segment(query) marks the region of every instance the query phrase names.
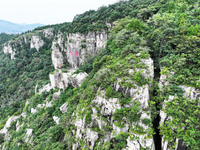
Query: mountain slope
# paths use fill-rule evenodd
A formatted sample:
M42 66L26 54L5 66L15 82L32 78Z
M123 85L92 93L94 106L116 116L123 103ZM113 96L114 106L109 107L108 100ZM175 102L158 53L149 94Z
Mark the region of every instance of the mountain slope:
M198 150L200 146L200 135L199 131L200 123L200 68L200 21L199 17L200 13L199 7L200 3L192 0L173 0L169 1L161 0L130 0L117 3L106 7L102 7L95 11L91 10L75 17L73 23L65 23L57 25L40 27L31 32L16 36L3 45L3 54L0 54L0 100L1 104L0 113L0 145L2 149L32 149L36 150L47 149L66 149L129 150L139 150L143 149L158 150L178 150L183 149ZM78 56L74 54L78 51Z
M18 24L17 24L10 22L2 20L0 20L0 33L15 34L17 34L25 32L29 30L32 30L40 26L44 26L41 24L20 24L22 25Z

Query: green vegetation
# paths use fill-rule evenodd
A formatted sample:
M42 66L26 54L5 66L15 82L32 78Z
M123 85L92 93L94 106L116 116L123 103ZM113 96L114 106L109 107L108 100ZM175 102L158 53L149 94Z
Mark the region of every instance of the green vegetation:
M180 139L184 141L184 143L188 145L189 149L191 149L198 150L200 145L200 141L198 140L200 135L199 128L198 130L199 122L199 106L196 104L199 103L199 99L193 100L188 99L181 97L177 97L171 101L166 103L166 109L165 107L166 113L170 116L172 116L172 120L168 120L160 127L161 129L161 134L164 135L164 139L169 141L173 141L174 137L178 137ZM190 115L193 114L192 116ZM173 146L175 145L170 145Z
M85 119L85 126L99 134L94 149L110 149L117 150L127 147L127 137L138 141L139 135L145 135L145 139L151 139L153 135L161 139L161 136L170 143L170 148L174 150L176 138L183 142L183 145L190 150L198 150L200 146L200 135L199 131L200 121L199 115L200 113L199 98L191 100L190 97L184 97L184 92L180 85L183 85L195 88L197 92L200 88L200 9L197 7L200 3L194 0L145 0L141 1L137 0L130 0L128 1L121 1L107 7L102 7L95 11L91 10L75 17L72 23L65 23L52 26L40 27L34 30L34 32L43 29L50 28L54 29L55 34L60 31L64 33L76 33L74 32L86 33L90 31L99 31L106 30L109 34L109 38L107 42L106 47L95 56L89 59L74 73L87 72L89 75L79 88L73 88L70 86L62 92L60 98L53 103L52 107L46 108L42 108L35 114L30 113L31 108L36 108L38 104L45 103L45 100L52 101L53 94L57 90L39 95L35 95L34 90L37 83L41 86L49 83L48 74L53 71L51 59L51 41L42 37L45 41L45 46L38 52L34 49L27 49L25 44L16 55L16 59L10 60L8 56L0 52L0 117L0 130L5 125L8 116L17 115L24 111L28 114L26 118L20 118L20 123L24 122L25 124L17 133L15 130L15 123L11 124L10 132L12 133L12 137L7 143L8 149L34 149L38 150L43 149L72 149L73 144L78 143L79 145L78 149L90 149L88 142L83 139L76 139L76 127L74 123L77 118ZM143 108L137 98L131 96L130 92L121 89L116 91L116 83L125 89L134 89L146 87L147 84L150 88L149 108ZM101 96L103 90L106 94L101 97L111 101L118 100L121 108L111 112L110 117L102 113L101 105L94 102L97 96ZM114 133L113 124L118 127L124 127L126 123L130 124L134 122L134 126L130 126L128 133L121 132L109 141L102 143L108 133ZM154 78L149 77L149 67L143 62L149 58L153 58L154 68ZM33 129L33 136L31 140L31 144L24 142L25 132L27 128ZM159 125L159 114L160 110L164 111L170 119L166 120L162 125ZM169 84L160 88L159 81L161 75L166 75ZM106 123L101 129L94 120L93 117L98 117ZM58 108L66 102L68 110L63 115ZM60 123L58 126L53 120L53 116L60 116ZM151 118L139 119L143 113L151 114ZM87 48L87 39L82 41L82 48ZM4 35L0 35L4 36L1 40L2 43L11 38ZM148 127L148 131L143 128L138 122L141 122ZM26 99L29 99L30 103L24 107ZM170 96L175 96L173 100L167 101ZM156 149L159 149L160 144L157 140ZM4 142L1 134L0 136L0 143ZM93 115L93 108L98 112ZM72 43L71 39L65 39ZM20 37L15 37L16 41ZM141 94L138 89L137 94ZM85 134L85 129L81 134Z
M36 49L27 49L25 44L24 49L20 49L16 55L15 54L16 59L10 60L10 55L4 55L1 51L0 58L0 96L1 94L0 101L0 106L1 104L0 112L1 120L10 115L10 116L14 114L16 111L21 112L24 105L26 99L35 94L35 88L37 83L39 88L40 87L45 84L49 83L49 73L53 71L53 68L51 60L51 50L47 49L48 48L49 48L48 44L45 45L43 47L38 53ZM18 49L18 47L14 48Z

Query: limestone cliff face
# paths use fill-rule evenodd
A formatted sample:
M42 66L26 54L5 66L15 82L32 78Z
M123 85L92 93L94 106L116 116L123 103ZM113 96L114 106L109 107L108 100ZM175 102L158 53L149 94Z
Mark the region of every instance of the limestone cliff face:
M52 59L55 70L56 69L63 65L64 61L67 60L72 68L77 68L82 64L84 63L86 59L98 53L99 51L100 50L105 47L105 44L107 40L107 33L104 31L100 32L90 32L86 34L74 33L76 34L66 34L58 33L58 34L55 41L53 42L52 47ZM76 55L77 53L78 50L78 55Z
M11 54L11 59L14 59L15 51L17 51L13 48L12 48L10 43L9 42L6 46L5 44L3 50L5 54L9 54L7 53Z
M102 49L104 48L108 37L106 32L104 31L101 32L90 32L86 34L74 33L76 34L68 34L59 32L55 38L52 44L52 61L55 69L56 69L54 73L50 74L50 79L52 88L56 87L61 89L65 89L69 82L72 86L76 87L79 87L80 85L84 80L87 76L86 72L78 75L71 76L76 71L79 66L85 62L87 58L94 56ZM61 67L67 62L68 62L72 69L70 69L65 73L62 72Z
M104 31L100 32L90 32L86 34L74 33L76 34L70 34L58 32L58 33L54 38L53 42L52 43L52 55L51 53L52 58L52 62L54 66L55 70L54 72L49 75L50 80L52 84L45 85L43 88L39 89L39 93L46 91L48 92L51 89L59 88L60 89L64 89L66 88L68 84L70 84L75 87L79 87L84 80L87 76L87 73L81 73L77 75L72 75L77 69L79 66L85 62L87 58L94 56L102 49L104 48L108 37L107 36L107 32ZM31 37L30 48L35 48L39 51L39 48L43 46L44 42L39 35L35 35ZM49 29L45 29L42 33L45 37L53 39L53 31ZM61 68L65 63L69 63L71 67L71 69L66 70L62 70ZM37 92L37 87L36 90Z
M50 40L52 40L54 36L54 32L52 28L48 28L50 29L47 29L36 31L32 33L29 33L21 35L15 39L12 40L7 43L4 44L3 49L4 53L7 54L11 54L11 59L15 59L15 55L19 49L20 50L22 48L26 48L30 49L34 48L38 51L45 43L44 39L43 38L46 38ZM42 35L43 37L42 39Z
M41 32L45 37L49 39L53 39L55 34L54 33L54 29L52 28L46 28L48 29L41 30Z
M35 48L38 52L40 47L41 48L44 44L44 42L41 37L42 36L37 35L35 36L33 36L31 37L30 48Z
M20 36L18 39L9 41L9 42L4 44L3 46L3 50L4 54L9 54L7 53L11 54L11 59L15 59L15 57L14 57L18 49L23 46L28 44L28 41L26 36Z
M70 34L58 32L57 35L54 35L54 30L51 28L47 28L49 29L40 30L33 33L23 35L18 37L18 39L12 40L5 44L3 48L5 54L11 53L11 59L15 59L15 55L19 49L25 47L29 49L35 48L38 51L45 43L44 38L47 38L49 40L53 40L52 45L52 61L55 69L56 69L54 73L50 74L51 85L46 85L41 89L39 89L39 93L46 91L48 92L50 89L55 88L65 89L68 83L70 83L75 86L79 86L83 81L87 75L85 74L80 74L74 78L75 77L71 77L69 81L68 79L76 70L80 65L84 63L86 59L95 55L102 49L104 48L108 37L106 31L98 32L90 32L86 34L82 34L78 33ZM72 68L65 73L62 72L61 68L65 62L68 62ZM36 90L37 92L37 87Z

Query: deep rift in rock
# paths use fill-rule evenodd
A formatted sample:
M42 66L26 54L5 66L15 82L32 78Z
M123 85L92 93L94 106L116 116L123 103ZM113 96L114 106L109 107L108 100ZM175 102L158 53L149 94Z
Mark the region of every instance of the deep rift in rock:
M155 134L154 133L153 137L155 148L155 150L161 150L162 144L161 145L162 141L162 137L161 137L159 128L161 116L160 118L160 109L159 107L160 103L157 99L159 96L159 92L158 94L159 87L157 85L158 81L159 83L160 75L160 71L161 71L157 57L154 56L154 54L151 54L152 60L153 58L154 66L154 83L152 92L151 96L152 96L151 100L152 99L157 103L155 104L156 110L156 115L152 115L154 114L151 115L155 117L153 118L152 122Z

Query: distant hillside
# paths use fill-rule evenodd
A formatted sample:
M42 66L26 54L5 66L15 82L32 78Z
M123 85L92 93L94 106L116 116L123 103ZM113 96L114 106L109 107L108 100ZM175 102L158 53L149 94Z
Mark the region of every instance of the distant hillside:
M21 33L26 32L26 31L34 29L40 26L44 26L41 24L17 24L10 22L2 20L0 20L0 33L14 34L18 34Z

